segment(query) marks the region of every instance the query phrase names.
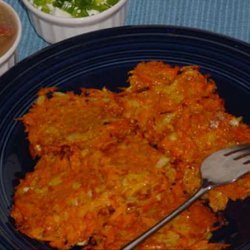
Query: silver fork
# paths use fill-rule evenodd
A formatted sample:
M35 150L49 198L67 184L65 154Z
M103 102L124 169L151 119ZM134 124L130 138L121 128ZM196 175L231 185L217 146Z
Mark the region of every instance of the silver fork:
M139 244L158 230L188 207L196 200L209 190L218 186L234 182L244 175L250 172L250 144L246 144L244 145L240 145L229 148L223 149L216 152L207 157L203 162L201 166L201 170L202 184L199 190L195 193L186 201L175 210L146 231L123 247L121 250L130 250L134 248Z

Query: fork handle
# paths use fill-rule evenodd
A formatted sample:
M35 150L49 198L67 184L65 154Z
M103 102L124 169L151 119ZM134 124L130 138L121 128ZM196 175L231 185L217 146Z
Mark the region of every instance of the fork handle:
M174 218L178 215L200 197L209 190L211 189L211 186L209 185L207 186L203 186L186 201L171 213L162 219L157 223L139 236L124 246L121 250L131 250L134 248L143 241L157 231L162 227L168 222Z

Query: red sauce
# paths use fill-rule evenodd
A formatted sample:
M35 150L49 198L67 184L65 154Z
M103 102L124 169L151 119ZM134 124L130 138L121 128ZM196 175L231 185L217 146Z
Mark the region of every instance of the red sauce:
M0 56L1 56L11 47L15 40L17 33L17 24L14 17L13 13L10 12L8 8L4 5L0 3Z

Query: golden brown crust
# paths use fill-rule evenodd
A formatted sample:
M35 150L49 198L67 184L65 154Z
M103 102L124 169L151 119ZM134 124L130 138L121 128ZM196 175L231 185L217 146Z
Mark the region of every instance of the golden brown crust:
M53 246L64 250L78 244L94 249L118 249L174 209L200 186L199 166L205 157L218 149L231 145L250 141L250 128L237 118L225 112L223 102L216 92L215 83L208 77L200 73L198 66L180 67L173 67L162 62L151 61L138 64L130 73L129 78L130 86L119 93L113 93L107 90L83 89L80 96L71 92L67 93L56 92L54 88L42 89L36 102L27 114L21 119L25 125L33 156L39 156L39 160L33 172L27 174L16 189L11 215L15 220L18 229L30 237L49 242ZM223 223L222 219L217 217L200 199L186 211L141 245L138 249L222 249L225 245L208 243L215 222ZM242 199L250 195L249 175L237 182L211 191L206 197L214 211L223 210L229 199Z

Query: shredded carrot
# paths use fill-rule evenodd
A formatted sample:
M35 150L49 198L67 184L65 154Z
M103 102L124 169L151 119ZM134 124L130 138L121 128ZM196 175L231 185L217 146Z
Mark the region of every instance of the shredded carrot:
M17 229L32 238L48 242L53 247L60 249L69 249L77 245L85 249L118 249L147 229L176 208L199 188L201 182L199 169L203 159L216 150L229 146L250 141L250 127L243 123L241 119L225 112L223 100L217 95L215 82L209 77L202 74L197 66L181 67L168 65L162 61L140 62L129 74L130 86L117 93L105 89L82 89L81 94L58 92L56 88L46 88L39 91L37 100L26 115L19 119L25 124L32 156L39 158L34 170L26 174L16 189L11 214L15 220ZM139 246L138 249L185 249L189 250L206 249L224 249L226 244L208 242L214 231L225 222L216 212L225 208L229 199L243 199L250 195L249 174L237 182L211 191L202 199L197 201L188 209Z

